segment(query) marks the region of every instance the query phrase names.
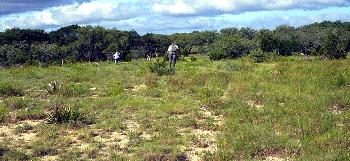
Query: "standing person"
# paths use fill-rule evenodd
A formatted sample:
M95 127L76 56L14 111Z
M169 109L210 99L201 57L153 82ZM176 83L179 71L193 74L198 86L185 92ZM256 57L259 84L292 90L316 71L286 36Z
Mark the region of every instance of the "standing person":
M176 44L175 42L173 43L169 46L167 53L168 52L169 59L170 65L169 67L172 68L170 67L175 67L176 62L178 54L180 49L179 48Z
M149 62L151 59L151 53L147 53L146 56L146 58Z
M117 64L119 60L120 56L120 53L117 51L113 56L113 57L115 64Z

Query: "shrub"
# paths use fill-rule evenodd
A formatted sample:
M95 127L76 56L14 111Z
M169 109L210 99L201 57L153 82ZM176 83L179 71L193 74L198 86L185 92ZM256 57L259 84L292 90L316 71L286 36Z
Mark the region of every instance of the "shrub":
M156 73L160 76L166 75L170 75L174 74L174 70L173 68L169 68L167 61L163 58L157 58L155 62L152 62L149 66L149 68L152 73Z
M252 42L248 40L237 37L225 37L227 36L220 38L219 40L214 43L210 45L208 55L209 53L209 58L212 60L218 60L226 58L230 58L232 59L241 57L245 55L250 51L253 46Z
M251 59L256 63L262 63L266 61L267 60L267 56L266 53L265 53L260 49L256 49L252 51L251 52L249 55L250 60Z
M3 82L0 82L0 96L23 96L24 94L24 93L21 89L17 88L15 88L12 84Z
M88 120L84 115L85 114L81 113L77 107L67 106L61 103L59 103L54 106L54 107L48 114L47 118L47 122L50 124L62 124L66 123L81 124L88 124L92 123L92 119Z

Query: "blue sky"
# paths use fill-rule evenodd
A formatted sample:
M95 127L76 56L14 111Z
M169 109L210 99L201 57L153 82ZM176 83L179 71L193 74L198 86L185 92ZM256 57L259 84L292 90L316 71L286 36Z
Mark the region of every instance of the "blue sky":
M294 26L298 26L326 20L333 21L339 20L344 21L350 21L350 0L39 0L0 0L0 31L15 27L24 28L43 29L49 31L54 30L60 27L73 24L86 25L99 25L109 28L115 28L125 30L135 30L142 34L150 32L168 34L178 32L185 32L209 30L218 30L228 27L249 27L257 29L266 28L272 29L277 26L285 24Z

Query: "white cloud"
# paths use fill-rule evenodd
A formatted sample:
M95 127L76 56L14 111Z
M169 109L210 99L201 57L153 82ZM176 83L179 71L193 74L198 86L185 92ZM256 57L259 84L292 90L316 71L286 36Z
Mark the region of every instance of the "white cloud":
M104 21L114 21L127 19L138 16L143 11L137 10L137 5L130 5L125 3L113 1L99 1L95 1L80 3L74 3L74 4L55 7L48 8L41 11L37 11L10 15L0 17L0 24L6 24L6 28L14 27L29 28L36 28L42 26L62 26L72 24L83 24L94 23Z
M278 25L287 24L297 26L317 21L328 20L337 20L350 21L350 7L347 7L349 1L343 0L288 0L281 1L277 0L194 0L93 0L88 2L76 3L48 8L41 11L36 11L6 15L0 16L0 31L10 28L16 27L23 28L38 28L50 30L73 24L85 25L89 24L94 25L101 25L106 27L130 30L134 29L139 32L144 33L151 32L162 33L185 32L196 30L217 30L227 27L233 27L272 28ZM344 7L334 7L339 5Z
M296 9L319 9L332 6L346 6L350 5L350 0L222 0L218 1L212 0L171 0L173 1L160 2L153 4L153 10L158 13L162 14L175 15L213 15L227 13L239 13L247 11L258 11L273 10Z

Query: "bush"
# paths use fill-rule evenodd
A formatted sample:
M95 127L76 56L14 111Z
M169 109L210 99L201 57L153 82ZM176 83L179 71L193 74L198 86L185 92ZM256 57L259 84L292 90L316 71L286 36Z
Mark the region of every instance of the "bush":
M251 41L237 37L225 37L227 36L220 38L219 40L214 43L210 45L209 50L209 58L212 60L218 60L226 58L231 58L229 59L237 58L241 57L247 54L252 48L254 44Z
M67 106L61 103L59 103L54 106L54 107L49 113L47 117L47 122L50 124L63 124L67 123L80 124L88 124L92 123L92 119L88 120L84 115L85 114L81 113L77 107Z
M261 63L265 62L268 58L266 54L267 53L265 53L259 48L260 49L256 49L250 52L252 53L249 54L249 58L251 59L256 63Z
M24 93L21 89L17 88L16 88L9 83L0 82L0 96L23 96L24 94Z
M166 75L170 75L174 74L174 70L173 68L169 68L167 61L166 62L165 58L157 58L155 62L152 62L149 66L149 68L152 73L156 73L160 76Z

